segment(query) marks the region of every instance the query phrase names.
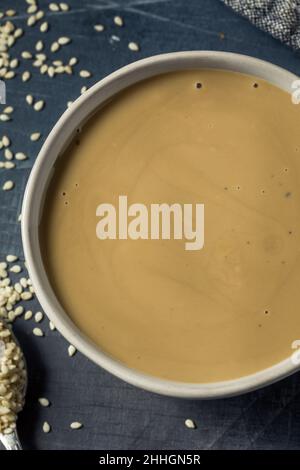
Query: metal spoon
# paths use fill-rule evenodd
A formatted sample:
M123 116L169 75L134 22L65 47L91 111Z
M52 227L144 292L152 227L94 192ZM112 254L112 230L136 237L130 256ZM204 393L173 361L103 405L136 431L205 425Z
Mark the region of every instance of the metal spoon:
M17 432L17 430L14 430L12 433L8 434L1 434L0 432L0 440L4 446L6 450L22 450L22 448Z
M0 433L0 440L7 451L8 450L22 450L22 448L16 428L12 433L8 434ZM23 391L23 396L25 396L27 387L27 368L25 359L23 354L24 366L26 373L26 380ZM17 339L14 334L10 327L10 330L12 334L12 339L17 345L21 350L20 345ZM1 318L1 322L6 323L2 320Z

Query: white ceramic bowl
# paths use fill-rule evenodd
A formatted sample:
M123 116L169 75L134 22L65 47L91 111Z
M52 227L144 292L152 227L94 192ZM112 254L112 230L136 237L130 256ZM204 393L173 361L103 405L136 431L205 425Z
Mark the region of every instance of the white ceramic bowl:
M181 52L160 55L141 60L124 67L105 78L96 84L79 98L64 113L52 130L44 144L33 167L25 192L22 211L22 237L26 262L39 301L45 312L65 338L80 351L94 362L118 377L132 384L151 391L171 396L206 399L211 398L230 396L246 392L274 382L294 372L298 369L289 358L271 367L251 375L232 380L212 383L187 383L164 380L131 369L106 354L93 344L72 322L57 300L48 280L42 261L39 242L38 229L45 193L57 158L75 135L76 131L101 104L121 90L143 79L165 72L186 69L209 68L223 69L245 73L264 79L290 93L292 83L297 77L288 71L269 63L247 56L230 53L206 51L196 51L194 52Z

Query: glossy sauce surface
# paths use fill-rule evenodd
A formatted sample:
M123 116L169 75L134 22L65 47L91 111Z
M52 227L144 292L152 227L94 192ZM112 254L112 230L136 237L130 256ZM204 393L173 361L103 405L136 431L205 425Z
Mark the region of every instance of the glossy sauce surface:
M290 95L263 81L243 74L213 70L201 70L171 73L147 80L124 91L94 115L59 161L48 190L41 225L40 236L45 266L55 294L74 323L103 350L130 367L160 377L179 381L204 382L230 379L256 372L291 355L291 342L300 336L300 158L299 107L292 104ZM96 236L96 208L102 201L118 205L118 195L128 195L128 203L205 203L205 247L199 251L185 251L184 240L99 240Z

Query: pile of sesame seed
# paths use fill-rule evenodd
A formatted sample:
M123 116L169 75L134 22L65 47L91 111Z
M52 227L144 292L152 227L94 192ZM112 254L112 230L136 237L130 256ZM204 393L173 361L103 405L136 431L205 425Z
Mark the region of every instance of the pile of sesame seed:
M0 433L7 434L12 433L16 426L17 415L23 406L26 380L26 370L23 356L19 347L14 340L10 328L2 321L0 321Z

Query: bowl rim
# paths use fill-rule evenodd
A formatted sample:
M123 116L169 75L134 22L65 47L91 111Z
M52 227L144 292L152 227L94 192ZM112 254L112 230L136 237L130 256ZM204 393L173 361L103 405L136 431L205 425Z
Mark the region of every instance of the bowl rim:
M249 74L266 80L291 93L291 83L299 77L288 71L268 62L246 55L220 51L184 51L157 55L136 61L117 70L96 83L82 95L63 113L50 132L42 147L32 168L24 193L21 216L21 228L24 253L29 275L42 308L61 334L82 353L95 363L126 382L146 390L164 395L176 397L206 399L227 397L249 392L277 381L299 370L300 366L293 363L290 357L265 369L249 375L224 381L204 383L190 383L166 380L134 370L104 352L82 333L70 319L59 303L49 283L43 266L38 238L38 228L41 209L52 169L63 148L70 140L76 131L95 109L105 102L104 96L113 96L122 89L145 78L171 70L207 68L225 69Z

